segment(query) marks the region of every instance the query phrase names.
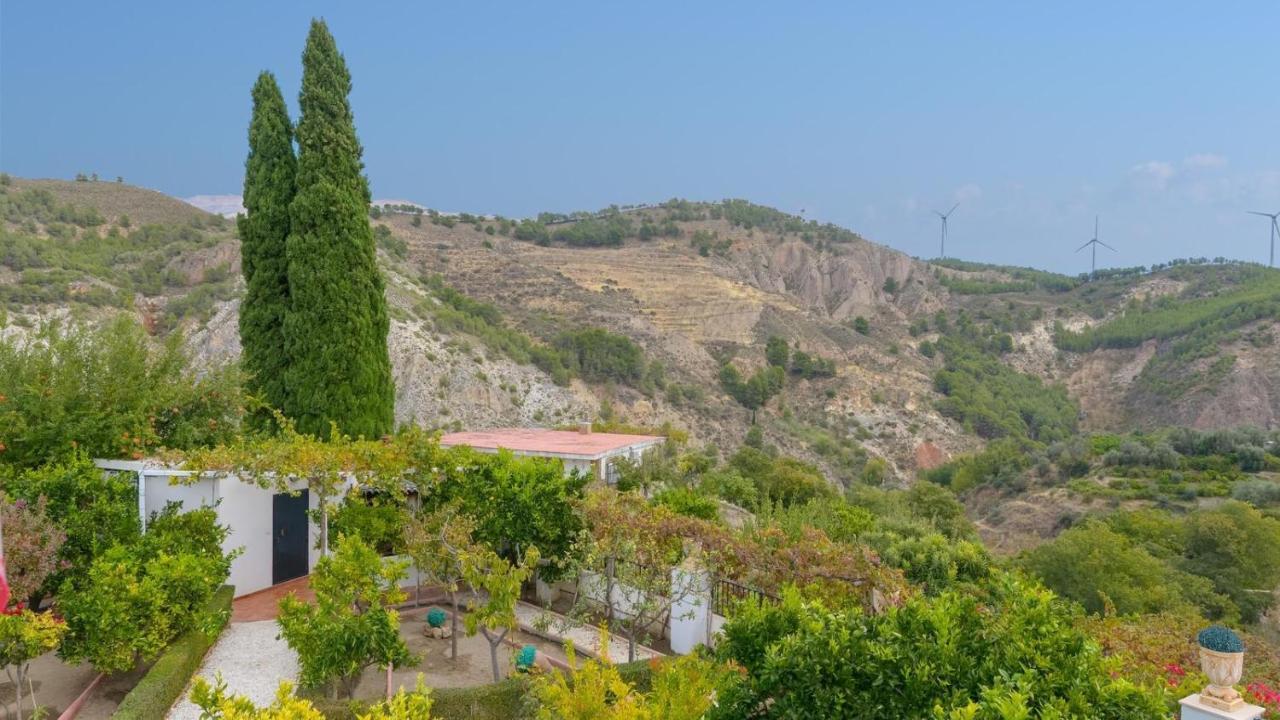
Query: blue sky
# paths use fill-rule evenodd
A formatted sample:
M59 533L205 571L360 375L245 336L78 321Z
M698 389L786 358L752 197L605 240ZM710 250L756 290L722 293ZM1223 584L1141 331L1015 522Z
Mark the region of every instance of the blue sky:
M741 197L853 228L874 240L926 258L937 254L938 226L930 210L962 202L952 219L949 255L1075 271L1087 269L1087 253L1073 254L1101 214L1102 238L1120 251L1100 253L1099 262L1130 266L1188 254L1266 260L1267 225L1247 209L1280 210L1280 87L1276 82L1280 2L917 3L586 2L456 3L144 2L15 2L0 5L0 169L22 176L61 177L92 171L180 196L240 192L251 84L260 68L276 72L295 110L303 41L311 16L325 16L354 74L353 106L375 197L411 199L445 210L523 215L665 199Z

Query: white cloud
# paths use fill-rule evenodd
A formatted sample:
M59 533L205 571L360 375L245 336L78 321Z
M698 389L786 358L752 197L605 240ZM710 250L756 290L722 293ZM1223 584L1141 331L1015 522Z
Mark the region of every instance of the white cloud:
M1183 164L1185 167L1197 169L1213 169L1225 167L1228 163L1227 157L1213 153L1199 153L1191 155L1184 159Z
M1163 191L1176 174L1176 170L1170 162L1152 160L1133 166L1130 170L1131 175L1141 187L1152 190Z

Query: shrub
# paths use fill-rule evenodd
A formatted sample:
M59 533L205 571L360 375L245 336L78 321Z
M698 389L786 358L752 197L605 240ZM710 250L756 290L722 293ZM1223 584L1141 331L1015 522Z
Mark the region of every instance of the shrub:
M375 551L356 537L341 536L334 552L318 561L311 575L311 584L316 596L315 603L304 603L292 594L281 600L278 620L282 636L299 657L300 667L299 681L306 688L318 688L337 681L351 698L362 671L372 665L400 667L410 663L413 658L399 633L399 616L391 607L405 598L398 584L405 576L405 563L384 561Z
M223 629L230 616L234 588L224 585L210 599L205 609L206 621L177 639L165 650L133 689L123 699L112 717L121 720L163 720L175 702L179 700L206 653Z
M1197 641L1200 646L1216 652L1229 653L1240 653L1245 652L1245 646L1237 634L1228 628L1221 625L1214 625L1200 631L1197 635Z
M29 504L40 504L48 518L66 534L57 555L61 568L48 575L39 592L44 595L52 594L64 580L86 574L96 558L113 546L134 544L140 535L136 489L133 482L124 475L106 474L81 453L61 463L51 464L38 469L14 472L4 482L7 492Z
M131 669L139 659L153 660L172 639L208 621L202 612L226 577L231 558L218 548L211 552L208 545L225 537L227 530L213 522L217 515L209 508L181 515L171 512L144 539L130 546L116 545L95 558L84 575L64 581L58 592L59 608L66 619L70 631L59 653L72 662L89 661L102 672L113 673Z
M1091 613L1102 613L1109 605L1122 614L1176 611L1190 607L1218 617L1235 612L1233 602L1216 593L1207 579L1182 572L1103 524L1090 522L1066 531L1050 542L1035 548L1022 558L1021 563L1058 594L1081 603Z
M630 384L636 383L644 375L645 363L641 349L627 337L599 328L598 327L560 333L552 343L554 348L559 351L564 365L572 371L587 380L596 382L615 381Z
M741 664L747 672L721 695L711 718L752 717L762 707L766 718L823 717L849 712L874 717L1081 717L1122 719L1163 717L1164 709L1160 696L1112 678L1096 644L1075 628L1071 613L1050 593L1005 576L992 583L985 603L965 593L946 593L936 598L914 598L880 615L844 610L832 611L788 597L781 606L746 610L728 623L718 656Z
M668 488L660 492L651 500L654 504L666 507L678 514L708 520L719 520L719 506L714 500L694 490L684 487Z

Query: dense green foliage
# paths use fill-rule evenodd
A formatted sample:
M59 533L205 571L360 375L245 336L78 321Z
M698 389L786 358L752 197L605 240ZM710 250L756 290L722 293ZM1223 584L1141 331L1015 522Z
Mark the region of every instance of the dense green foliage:
M26 468L60 458L77 449L96 457L137 457L158 447L185 448L214 444L232 438L239 424L240 398L237 373L231 368L211 368L199 374L193 371L179 336L175 335L156 348L141 327L128 316L122 315L97 328L51 323L29 336L10 334L0 338L0 462Z
M67 579L83 577L94 561L112 547L133 544L141 536L136 489L131 479L117 475L106 475L81 453L63 461L24 471L11 471L8 476L0 475L5 493L36 505L42 497L45 514L66 534L57 554L62 566L49 576L41 592L44 596L53 592Z
M1153 555L1141 545L1102 522L1088 522L1068 530L1053 540L1029 552L1023 560L1023 565L1058 594L1081 603L1088 611L1099 614L1110 607L1123 614L1175 611L1190 607L1217 617L1236 609L1231 601L1215 593L1208 579L1189 574Z
M448 469L439 480L422 494L422 506L430 511L456 503L457 508L474 522L474 539L509 559L519 558L527 549L536 547L547 564L542 570L544 578L553 579L572 562L576 542L586 523L579 507L589 477L575 473L566 475L559 461L533 457L518 457L506 452L490 456L463 448L450 451L438 462Z
M1027 292L1037 289L1058 293L1073 290L1081 284L1081 279L1032 268L981 263L949 258L930 260L933 265L970 273L991 272L1007 276L1010 280L970 279L939 272L939 281L953 292L960 294L994 294L1012 292Z
M1223 332L1263 318L1280 318L1280 273L1259 269L1247 274L1237 286L1214 291L1203 296L1164 297L1148 302L1137 301L1121 315L1104 323L1074 332L1059 328L1055 335L1055 343L1064 350L1083 352L1099 348L1115 348L1134 347L1150 339L1166 340L1190 334L1220 336Z
M1058 593L1081 602L1091 611L1101 612L1108 602L1120 613L1178 611L1189 607L1208 618L1255 622L1276 600L1270 593L1253 591L1280 586L1280 520L1269 518L1247 504L1229 501L1216 508L1199 510L1180 517L1156 510L1120 513L1105 520L1070 529L1053 540L1027 553L1022 563Z
M1047 591L1001 576L982 598L963 593L945 593L933 599L914 598L880 615L822 607L788 596L780 607L746 608L728 624L716 654L742 664L747 674L723 694L712 718L880 717L994 718L1073 717L1147 719L1164 716L1162 698L1112 677L1097 645L1075 627L1072 613Z
M378 437L393 430L394 389L386 340L389 327L383 280L376 261L375 247L367 215L370 197L348 98L352 83L346 64L323 20L313 21L303 56L302 88L299 99L301 114L296 131L298 154L296 194L290 208L290 233L287 244L290 309L285 317L284 332L287 359L285 411L301 431L325 437L335 422L339 430L353 436Z
M934 387L946 397L938 404L942 413L963 423L979 436L990 439L1006 437L1051 443L1074 434L1079 410L1062 386L1047 386L1038 378L1015 371L970 339L947 335L938 341L938 347L945 357L945 366L934 375Z
M763 451L744 446L729 459L728 467L753 483L759 498L787 506L833 495L833 491L823 475L815 466L793 458L771 455Z
M273 75L263 71L252 90L253 111L249 129L249 154L245 164L243 203L247 213L237 219L241 245L241 267L246 286L239 316L239 327L242 350L241 363L246 375L246 390L259 397L269 408L278 409L285 407L286 393L284 380L288 362L285 353L284 321L290 306L288 266L286 243L290 230L290 205L294 197L297 165L292 143L292 129L284 99Z
M115 545L94 558L83 573L66 580L58 590L58 608L66 619L70 631L61 648L60 655L73 662L89 661L102 672L113 673L131 670L139 660L153 660L176 636L221 620L207 616L204 610L228 575L231 558L220 549L229 529L216 524L216 513L211 507L180 514L171 506L152 518L147 534L128 545Z
M383 555L399 554L404 552L404 530L409 514L405 503L390 494L381 492L366 492L353 488L346 497L329 516L329 532L334 537L345 535L356 537ZM319 517L312 517L313 521L318 522Z
M766 405L771 398L782 390L785 380L785 372L783 368L771 365L758 369L748 378L744 379L736 366L730 362L721 367L719 375L720 384L724 391L746 408L754 410Z
M210 622L187 632L169 645L138 683L121 701L112 716L116 720L163 720L187 687L205 655L230 617L234 588L224 585L211 598L204 611Z
M566 331L556 336L552 345L560 354L563 364L574 374L594 382L615 381L635 385L645 375L646 365L642 350L627 337L599 328L587 328L578 330Z
M399 615L392 607L405 598L398 585L405 578L405 563L384 561L375 550L353 536L338 537L334 551L317 561L310 576L310 585L315 591L315 603L306 603L291 594L281 600L278 620L283 638L298 655L300 668L299 681L303 688L319 688L338 682L348 697L352 697L362 671L371 665L400 667L412 662L413 658L399 633Z

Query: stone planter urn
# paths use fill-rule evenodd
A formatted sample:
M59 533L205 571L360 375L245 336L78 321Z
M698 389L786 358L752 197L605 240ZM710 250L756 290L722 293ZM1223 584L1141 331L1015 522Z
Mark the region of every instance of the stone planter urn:
M1201 631L1197 636L1201 668L1211 683L1200 693L1201 700L1205 705L1228 711L1234 711L1244 706L1244 701L1233 686L1240 682L1243 670L1244 646L1238 635L1226 627L1215 625Z

